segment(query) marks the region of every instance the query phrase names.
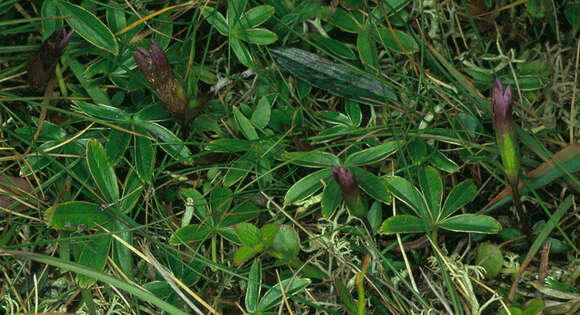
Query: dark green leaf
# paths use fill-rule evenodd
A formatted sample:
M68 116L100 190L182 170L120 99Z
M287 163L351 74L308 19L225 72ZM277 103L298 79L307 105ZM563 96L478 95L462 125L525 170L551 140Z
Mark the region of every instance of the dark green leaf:
M293 164L306 167L315 168L320 168L340 165L340 160L334 155L332 153L316 151L311 151L307 152L289 152L282 154L281 158Z
M244 29L248 29L256 27L262 24L268 20L275 12L274 7L267 5L260 5L262 6L257 6L243 13L242 14L237 22L233 27L234 28Z
M261 45L268 45L273 43L277 41L278 37L275 33L266 29L258 28L254 28L248 29L238 31L233 29L232 35L239 39L252 44Z
M428 166L419 169L419 183L424 196L431 213L434 218L438 218L440 213L442 200L443 196L443 184L441 176L435 168Z
M208 239L213 231L213 228L206 224L193 224L181 228L175 231L172 235L169 242L173 245L185 244L189 242L202 241Z
M114 166L118 164L123 157L131 139L131 134L115 129L111 129L110 133L106 143L105 150L107 154L107 158L110 164Z
M94 235L86 242L79 258L79 264L83 265L93 270L99 271L103 271L107 259L112 236L109 234L95 236ZM76 279L78 282L80 287L84 288L88 288L97 280L82 274L77 274Z
M424 198L416 187L415 187L407 180L401 177L394 176L386 179L387 186L394 195L412 209L419 217L428 222L433 222L434 220L427 208L427 206Z
M402 31L393 29L393 33L388 29L378 29L377 32L378 33L377 38L382 44L384 47L400 53L414 53L419 51L419 47L415 41L412 36Z
M384 143L352 154L346 158L344 165L349 167L352 166L359 166L373 164L385 159L389 156L396 152L399 147L399 141L389 141Z
M376 46L374 41L367 33L363 31L358 34L357 39L357 48L359 55L361 61L365 68L366 69L373 73L377 73L379 69L378 58Z
M476 196L477 190L472 180L465 180L454 187L447 197L441 213L441 219L446 218L451 215L460 208L464 206L471 201Z
M157 144L159 144L161 148L171 156L178 161L183 163L188 164L192 162L192 155L188 147L174 134L166 128L156 123L144 123L140 125L149 131L157 140Z
M245 301L246 311L251 314L255 313L260 295L261 288L262 284L262 266L260 261L257 260L252 263L248 277L248 284L246 292Z
M229 30L228 24L224 16L218 11L215 8L206 6L202 11L202 14L211 25L216 28L219 33L225 36L228 36Z
M280 284L284 290L286 299L291 297L291 296L305 288L305 287L311 283L311 280L306 278L292 278L283 280L275 285L269 290L266 292L260 301L257 308L258 312L263 312L272 308L275 306L279 305L282 299L282 293L280 288Z
M152 141L142 136L135 136L135 163L137 172L145 183L151 184L152 183L154 167L155 163L155 152ZM145 134L147 133L140 130L135 130L140 133Z
M381 226L381 231L386 234L403 233L418 233L429 232L431 228L425 221L417 217L409 215L396 215L385 220Z
M342 193L341 189L339 185L336 181L333 180L328 183L323 192L321 203L321 209L323 217L327 219L330 218L342 200Z
M107 26L92 13L84 8L68 2L69 1L57 1L56 3L63 16L68 16L65 20L80 36L95 46L99 48L107 51L114 55L118 55L119 49L115 36L107 27Z
M453 216L438 222L438 226L441 228L457 232L483 233L490 234L494 234L498 233L501 229L501 225L494 218L484 215L464 214Z
M310 196L320 189L323 185L321 181L326 179L332 176L330 169L323 169L308 175L295 183L289 188L286 194L285 199L285 204L291 204L295 202L303 200Z
M243 135L249 140L257 140L258 138L257 132L251 123L237 107L234 107L233 111L234 117L237 123L240 128Z
M386 184L385 180L361 168L356 167L352 169L357 179L360 188L367 194L373 198L381 202L389 204L391 203L391 195L389 190Z
M113 219L98 205L93 203L81 201L71 201L58 204L56 208L52 207L46 213L45 217L49 225L55 229L62 230L73 231L80 227L88 228L92 228L105 225Z
M86 158L90 174L99 190L107 202L111 203L119 200L119 190L115 173L112 167L108 162L107 156L101 144L96 139L92 139L87 143Z

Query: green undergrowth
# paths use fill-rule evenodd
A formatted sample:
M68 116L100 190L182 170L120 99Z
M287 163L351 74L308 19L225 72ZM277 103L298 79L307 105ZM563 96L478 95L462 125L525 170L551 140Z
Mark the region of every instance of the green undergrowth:
M580 261L577 199L580 186L580 146L578 142L578 40L580 5L573 1L455 1L355 0L333 1L298 0L162 1L4 1L0 5L0 271L0 311L7 314L66 312L82 314L431 314L572 314L580 310ZM513 91L513 108L521 155L520 194L525 213L531 220L532 239L526 239L503 168L492 122L491 94L496 78Z

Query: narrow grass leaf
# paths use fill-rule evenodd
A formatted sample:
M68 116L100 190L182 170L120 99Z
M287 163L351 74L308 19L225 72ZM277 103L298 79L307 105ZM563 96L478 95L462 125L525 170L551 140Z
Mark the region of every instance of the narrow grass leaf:
M117 55L119 51L119 47L114 35L105 24L92 13L84 8L76 5L67 1L57 1L56 3L63 16L70 16L65 19L70 26L83 38L98 48L105 50L114 55Z
M501 230L501 226L499 222L493 218L485 215L465 214L461 214L454 216L450 217L438 222L438 226L443 229L458 232L480 233L491 234L496 234Z
M112 166L108 162L107 156L101 143L95 139L90 139L87 145L86 154L86 158L90 174L99 190L107 202L111 203L119 200L119 188L117 183L117 179Z

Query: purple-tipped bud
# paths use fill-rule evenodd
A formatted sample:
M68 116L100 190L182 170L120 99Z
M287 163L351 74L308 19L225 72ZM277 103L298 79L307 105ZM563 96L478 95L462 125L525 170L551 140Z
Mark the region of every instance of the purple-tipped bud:
M496 79L492 95L492 106L494 127L499 150L508 180L512 186L517 185L519 179L520 157L518 141L514 121L512 115L512 92L510 86L504 89L499 79Z
M64 27L53 32L50 37L45 40L42 44L39 51L29 55L27 62L29 85L33 88L39 88L44 87L53 76L58 61L64 52L74 32L72 29L69 33Z
M150 39L151 52L139 46L133 53L134 58L138 66L167 111L177 120L182 124L187 124L192 117L189 98L179 81L174 74L167 58L161 47L157 44L155 40Z
M332 174L335 180L339 185L343 193L343 196L347 206L352 215L361 218L367 214L367 208L363 201L357 181L355 176L353 172L342 167L338 167L332 166Z

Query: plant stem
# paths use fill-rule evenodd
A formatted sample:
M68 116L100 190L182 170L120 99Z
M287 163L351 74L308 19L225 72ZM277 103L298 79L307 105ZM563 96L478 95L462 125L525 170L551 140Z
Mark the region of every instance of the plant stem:
M512 189L514 204L517 210L518 215L519 217L520 223L530 245L533 241L533 237L532 232L530 226L530 221L528 215L524 211L521 201L518 188L517 189L517 182L516 185L511 185Z

